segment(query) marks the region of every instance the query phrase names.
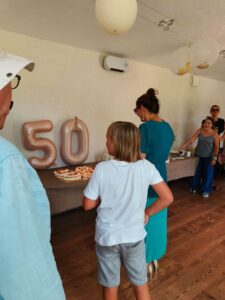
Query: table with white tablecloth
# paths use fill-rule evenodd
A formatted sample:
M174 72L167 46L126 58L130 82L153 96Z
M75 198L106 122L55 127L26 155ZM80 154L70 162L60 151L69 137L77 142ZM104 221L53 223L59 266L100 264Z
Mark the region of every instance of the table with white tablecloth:
M51 209L51 213L54 214L60 213L74 208L80 207L82 203L83 191L87 183L87 180L80 180L75 182L69 183L65 183L60 181L55 177L53 173L54 169L44 170L38 171L38 174L46 190L50 203ZM184 158L172 160L166 164L167 168L168 181L170 181L194 175L198 159L194 157L189 158ZM96 166L96 162L88 165Z
M181 178L193 176L195 172L197 166L198 160L198 158L194 157L184 157L173 160L171 160L166 164L167 168L167 173L168 181L176 180Z

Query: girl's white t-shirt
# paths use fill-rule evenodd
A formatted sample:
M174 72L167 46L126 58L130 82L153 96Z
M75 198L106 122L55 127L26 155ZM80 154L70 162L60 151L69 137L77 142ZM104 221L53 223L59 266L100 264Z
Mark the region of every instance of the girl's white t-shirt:
M97 210L98 215L96 221L96 226L95 241L102 246L108 246L126 243L137 242L145 238L146 232L144 228L144 213L149 185L157 184L163 181L163 180L158 171L153 164L146 160L139 160L133 163L129 163L124 161L112 160L102 162L97 165L91 178L84 191L85 198L86 197L93 200L100 198L101 202Z

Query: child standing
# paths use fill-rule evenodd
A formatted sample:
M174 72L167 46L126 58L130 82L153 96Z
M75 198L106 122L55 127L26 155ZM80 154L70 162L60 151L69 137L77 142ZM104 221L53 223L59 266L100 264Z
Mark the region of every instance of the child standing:
M144 239L146 235L144 225L148 220L149 217L166 207L173 201L172 193L157 171L153 164L146 160L141 160L139 150L139 130L134 124L127 122L115 122L110 125L107 131L106 144L109 153L114 159L102 162L97 165L93 174L84 192L83 206L85 210L90 210L98 206L97 212L95 242L96 240L96 252L98 263L98 281L103 287L103 296L104 300L118 300L118 288L120 281L120 269L122 261L126 269L129 280L131 281L135 288L136 299L141 300L151 300L147 284L147 272L145 256L145 248ZM145 210L148 189L150 184L159 196L156 202Z

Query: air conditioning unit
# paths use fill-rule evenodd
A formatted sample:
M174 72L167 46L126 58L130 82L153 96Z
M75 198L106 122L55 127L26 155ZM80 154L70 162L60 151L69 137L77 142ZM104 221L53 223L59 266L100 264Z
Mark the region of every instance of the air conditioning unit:
M104 69L112 71L123 72L125 72L126 71L128 67L128 63L126 59L127 58L123 58L115 56L106 56L103 63Z

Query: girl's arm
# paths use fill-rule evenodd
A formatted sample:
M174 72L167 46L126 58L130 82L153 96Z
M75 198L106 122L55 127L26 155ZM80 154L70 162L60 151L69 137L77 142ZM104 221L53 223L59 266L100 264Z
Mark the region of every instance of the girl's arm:
M151 216L165 208L169 206L173 201L174 200L173 195L170 189L164 181L161 182L157 184L153 185L152 186L152 187L158 195L159 197L151 206L145 209L145 214L147 218ZM145 222L147 223L147 219Z
M201 128L197 130L186 142L180 145L179 149L182 150L188 145L193 143L198 137L201 131Z
M83 206L84 210L87 210L85 211L90 210L96 208L100 202L100 199L99 198L95 200L91 199L88 198L84 196L83 199Z
M211 165L215 165L217 161L217 158L219 150L219 143L220 139L218 134L216 131L214 134L214 145L213 158L211 162Z

